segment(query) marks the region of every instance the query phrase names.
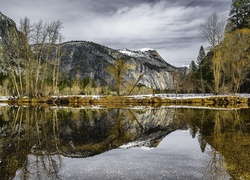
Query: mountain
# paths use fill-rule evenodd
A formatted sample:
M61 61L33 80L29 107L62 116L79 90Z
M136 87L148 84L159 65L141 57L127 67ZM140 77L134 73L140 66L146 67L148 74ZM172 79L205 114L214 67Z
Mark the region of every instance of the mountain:
M75 79L90 79L94 81L96 85L105 85L114 86L114 78L107 71L107 66L114 66L116 59L123 59L129 65L129 69L124 78L123 85L127 82L132 82L132 84L140 80L136 85L149 87L154 86L158 89L163 90L170 89L174 89L173 76L173 72L180 69L168 64L159 54L156 50L149 48L144 48L137 51L133 51L128 49L121 49L117 50L93 42L81 41L71 41L61 44L61 50L62 54L60 61L60 68L61 75L60 79L74 80ZM0 68L3 73L5 64L8 64L5 68L11 65L20 71L22 70L22 66L18 66L18 62L22 57L17 56L16 52L22 52L23 44L27 44L22 33L18 31L15 22L0 12L0 50L5 49L8 53L4 54L9 58L3 58L3 54L0 53ZM56 47L51 53L51 57L57 53ZM12 76L15 76L14 71L10 71L8 67L9 72L13 73ZM57 58L51 58L52 60Z
M0 40L1 42L6 44L10 43L10 39L16 38L16 35L20 33L17 30L15 22L11 19L6 16L0 12Z
M157 51L149 48L143 49L137 51L133 51L128 49L124 49L116 50L93 42L81 41L72 41L63 43L61 50L67 55L61 58L61 71L65 74L72 79L77 75L79 78L89 77L96 80L97 84L104 83L104 84L109 83L110 76L106 70L108 66L113 65L117 59L124 59L128 63L130 67L126 77L125 78L125 82L133 81L136 82L141 75L143 75L139 83L140 85L144 85L148 87L154 86L159 89L164 90L173 88L173 81L172 72L179 69L169 64L161 57Z
M11 64L11 65L15 66L17 64L16 60L19 55L17 54L21 54L21 50L27 42L28 41L23 38L23 34L17 30L17 28L15 22L11 19L0 12L0 72L2 72L6 73L7 71L7 66Z
M15 43L21 45L22 43L22 33L20 33L17 29L15 22L11 19L0 12L0 44L1 46L10 47Z

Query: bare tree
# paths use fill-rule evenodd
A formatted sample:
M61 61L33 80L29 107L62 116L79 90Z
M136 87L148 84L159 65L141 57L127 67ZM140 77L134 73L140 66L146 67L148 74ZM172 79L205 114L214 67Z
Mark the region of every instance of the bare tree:
M47 35L47 31L44 30L44 24L42 20L39 21L39 22L35 24L34 31L32 39L34 44L32 49L34 54L34 89L35 95L41 94L38 92L39 86L39 79L40 73L42 66L42 57L43 51L46 41Z
M219 56L220 54L220 46L217 46L222 42L224 35L225 24L224 21L220 20L220 18L216 12L214 12L209 16L205 22L200 25L200 33L202 34L203 40L207 41L209 43L210 47L210 48L213 52L213 56L212 60L213 62L213 66L215 91L216 95L219 91L220 78L221 66L221 57Z
M47 37L46 36L47 40L45 42L46 44L44 45L45 51L45 63L43 67L42 77L41 82L41 88L44 92L45 90L45 77L49 76L48 75L48 67L49 63L51 60L51 52L54 45L54 44L58 43L58 40L60 40L60 34L59 32L62 27L62 22L58 20L59 21L55 21L49 24L45 24L45 29Z
M143 77L144 75L147 71L145 71L140 75L139 76L137 80L133 85L131 90L129 91L128 95L132 95L131 94L140 81Z
M22 36L25 42L22 47L21 52L22 64L18 65L18 70L23 72L25 81L21 81L22 76L19 77L20 81L20 90L22 93L22 82L25 82L26 86L25 90L25 94L31 96L36 96L42 92L46 92L45 89L45 79L49 78L53 79L52 89L55 89L55 84L57 84L55 76L57 76L56 71L60 69L58 69L60 62L57 49L59 48L59 44L61 44L61 36L59 31L62 27L62 21L54 21L51 23L45 23L41 20L37 23L31 24L30 20L26 17L20 20L20 25L19 29L22 33ZM49 71L49 67L53 69L53 64L56 69ZM56 52L54 56L52 52ZM20 66L24 69L21 70Z
M109 66L108 65L107 70L112 77L114 78L116 86L116 91L118 96L122 95L121 94L121 90L123 81L123 79L129 68L129 67L125 60L123 59L116 59L114 64L113 66Z
M20 23L19 30L20 31L23 33L21 37L23 38L22 42L24 42L22 50L23 56L24 71L25 87L25 91L24 93L30 96L32 91L31 88L33 87L31 86L32 82L31 79L32 75L32 71L31 67L32 63L31 64L32 57L32 53L29 45L31 38L31 34L33 30L33 26L34 26L26 16L24 19L20 19Z
M213 12L207 19L205 22L200 25L200 32L202 35L203 40L208 42L211 47L209 48L213 49L222 41L224 36L225 22L221 20L217 13L215 12Z
M53 80L52 91L54 93L58 93L58 82L59 76L60 64L60 60L63 55L64 55L64 51L63 53L61 49L62 43L62 39L64 38L60 35L58 40L58 44L56 46L56 58L53 64L54 68L53 69L52 82Z
M245 81L250 69L250 55L249 51L250 47L250 30L248 29L241 29L235 31L231 33L226 34L225 39L223 42L223 48L222 55L225 61L223 63L223 68L224 74L226 74L228 78L231 83L231 89L232 87L234 93L237 93L240 87L244 82Z
M175 87L175 91L176 97L180 89L184 82L184 73L181 69L177 69L170 74L172 74L174 89Z

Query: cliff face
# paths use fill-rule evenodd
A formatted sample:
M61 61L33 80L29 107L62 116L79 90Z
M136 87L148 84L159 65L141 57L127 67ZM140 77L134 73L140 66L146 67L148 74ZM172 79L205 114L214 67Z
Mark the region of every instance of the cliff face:
M0 46L3 48L8 49L6 50L10 53L14 53L15 49L17 49L17 47L21 46L23 42L22 41L23 39L21 38L22 34L18 31L16 25L14 21L6 16L0 12Z
M0 39L3 44L9 44L11 39L15 38L18 33L15 22L0 12Z
M9 71L14 70L17 65L17 59L19 58L23 58L22 49L24 48L24 44L27 43L27 42L22 33L18 31L15 22L0 12L0 72L2 72L6 73Z
M154 86L159 89L164 90L173 88L172 72L176 70L177 68L169 64L160 56L156 50L149 49L136 51L126 50L128 49L116 50L91 42L81 41L73 42L68 42L64 43L62 47L62 51L65 55L62 57L61 64L61 68L62 72L72 78L76 76L81 77L89 77L96 80L98 84L99 83L109 83L110 76L106 70L108 66L114 64L118 58L123 59L129 64L129 71L124 78L125 82L131 81L136 82L141 75L143 75L141 79L138 84L147 86L148 87Z

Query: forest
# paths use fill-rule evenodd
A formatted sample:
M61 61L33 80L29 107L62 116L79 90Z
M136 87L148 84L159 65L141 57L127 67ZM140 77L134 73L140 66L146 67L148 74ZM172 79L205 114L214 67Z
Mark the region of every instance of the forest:
M249 87L250 69L250 0L233 0L227 22L223 22L217 13L212 13L200 27L200 32L205 41L209 44L209 52L206 54L203 46L201 46L196 62L192 61L190 68L190 72L187 77L187 81L185 89L191 92L198 92L202 93L211 92L216 94L235 93L249 93L250 91Z

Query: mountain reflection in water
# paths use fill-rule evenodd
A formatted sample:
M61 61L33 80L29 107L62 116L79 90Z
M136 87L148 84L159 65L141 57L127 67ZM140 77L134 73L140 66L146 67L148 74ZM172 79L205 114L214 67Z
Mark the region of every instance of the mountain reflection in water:
M249 109L230 109L226 110L218 109L172 108L163 107L159 108L126 108L108 109L64 108L20 107L0 107L0 171L1 179L177 179L230 179L250 179L250 162L250 114Z

